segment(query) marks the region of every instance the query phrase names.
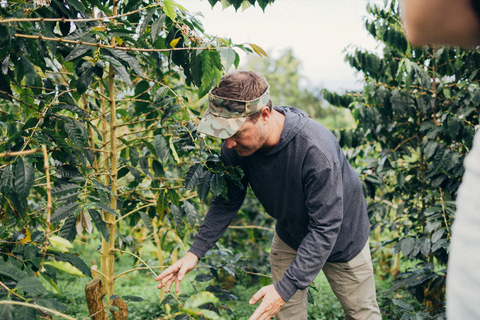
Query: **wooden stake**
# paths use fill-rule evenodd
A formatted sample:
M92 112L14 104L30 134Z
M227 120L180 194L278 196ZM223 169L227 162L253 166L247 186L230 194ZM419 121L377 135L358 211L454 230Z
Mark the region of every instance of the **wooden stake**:
M112 309L110 309L111 312L113 316L113 320L127 320L128 312L128 307L126 303L121 299L115 299L112 304L120 309L120 311L115 311Z
M103 292L101 280L97 278L89 282L85 287L85 293L88 307L92 320L109 320L108 314L106 310L106 306L103 298L105 295Z

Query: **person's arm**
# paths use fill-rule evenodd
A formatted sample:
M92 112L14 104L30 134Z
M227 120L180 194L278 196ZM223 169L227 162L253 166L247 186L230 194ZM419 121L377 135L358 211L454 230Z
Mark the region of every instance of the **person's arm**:
M191 271L195 267L197 263L204 255L218 240L228 227L228 226L240 208L245 197L247 182L243 180L244 184L244 188L242 189L234 185L229 185L228 200L226 200L221 196L217 196L213 201L191 247L186 256L179 260L159 275L155 280L160 282L158 288L166 287L168 292L172 284L176 282L176 292L179 292L181 282L186 274ZM224 163L231 164L231 160L224 156L222 150L222 159Z
M433 44L452 45L466 47L472 47L480 45L480 22L471 2L477 0L402 0L401 7L401 18L406 30L407 39L415 46L420 46L428 44Z

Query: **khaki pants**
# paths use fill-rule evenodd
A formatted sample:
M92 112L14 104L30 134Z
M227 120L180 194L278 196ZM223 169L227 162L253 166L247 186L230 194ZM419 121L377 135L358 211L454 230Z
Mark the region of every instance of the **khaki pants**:
M374 320L381 319L380 311L376 299L375 285L368 241L362 251L353 259L346 263L326 263L322 269L334 293L343 307L346 320ZM280 239L276 233L275 233L271 248L270 259L272 278L274 284L283 278L285 272L292 261L296 256L296 251L291 248ZM303 290L298 290L296 294L289 300L277 315L275 319L280 320L307 320L307 289Z

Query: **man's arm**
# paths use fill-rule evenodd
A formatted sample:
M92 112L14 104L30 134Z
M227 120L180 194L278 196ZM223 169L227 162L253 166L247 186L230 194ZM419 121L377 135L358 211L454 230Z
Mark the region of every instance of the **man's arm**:
M431 44L456 45L464 47L472 47L480 45L480 23L471 3L472 0L402 0L401 9L401 17L406 30L407 39L414 45L419 46Z

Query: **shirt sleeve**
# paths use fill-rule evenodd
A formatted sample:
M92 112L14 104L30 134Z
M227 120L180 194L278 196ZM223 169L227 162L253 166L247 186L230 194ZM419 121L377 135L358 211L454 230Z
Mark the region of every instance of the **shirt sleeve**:
M228 183L228 200L221 196L218 196L213 200L211 205L189 251L194 254L200 259L204 256L206 252L214 246L214 245L226 230L243 203L246 193L247 182L243 180L243 189L232 183ZM222 161L227 165L235 165L235 160L229 152L222 146Z
M338 163L330 163L324 158L313 157L316 163L314 167L319 168L319 161L324 164L330 164L320 171L315 173L308 173L304 183L304 192L306 200L306 205L309 217L308 233L301 243L297 251L297 256L292 262L282 278L275 286L277 291L286 302L294 295L297 290L302 290L308 287L314 280L323 267L335 244L343 219L343 190L341 172Z

